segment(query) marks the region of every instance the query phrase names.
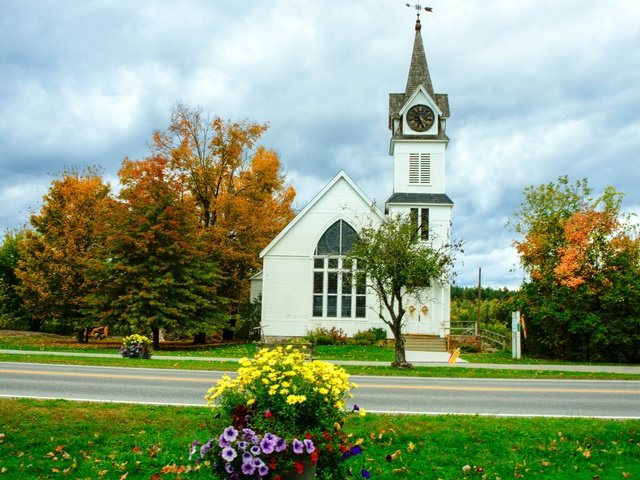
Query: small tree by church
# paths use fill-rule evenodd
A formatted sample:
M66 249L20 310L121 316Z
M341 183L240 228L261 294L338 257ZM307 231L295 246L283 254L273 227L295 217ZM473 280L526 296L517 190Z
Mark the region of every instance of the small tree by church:
M455 254L460 248L459 244L445 244L439 247L433 241L422 241L419 229L409 216L388 217L379 227L366 227L360 231L349 257L357 262L357 275L366 276L367 286L376 293L380 301L379 318L389 326L395 339L395 360L391 366L411 369L412 365L406 360L403 329L405 325L405 298L410 297L419 298L424 295L429 287L436 282L448 282L452 272L452 267Z

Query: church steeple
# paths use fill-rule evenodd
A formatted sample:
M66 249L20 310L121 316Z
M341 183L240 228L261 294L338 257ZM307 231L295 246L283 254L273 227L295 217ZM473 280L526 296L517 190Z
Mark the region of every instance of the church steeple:
M418 13L415 28L415 36L411 60L405 93L405 101L409 98L421 84L431 97L435 98L434 92L426 58L421 32L421 26L420 17Z

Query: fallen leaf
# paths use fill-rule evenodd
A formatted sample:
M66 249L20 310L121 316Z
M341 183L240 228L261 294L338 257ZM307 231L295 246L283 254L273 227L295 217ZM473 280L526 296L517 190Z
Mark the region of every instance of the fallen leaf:
M57 468L52 468L51 471L53 473L58 473L61 471Z
M120 479L121 480L126 480L128 475L128 472L127 472L121 476Z
M633 475L632 474L627 472L623 472L622 474L625 479L633 478L632 477Z
M543 461L541 462L542 466L547 467L551 464L547 461Z
M407 449L408 452L410 453L414 451L415 449L415 444L413 442L409 442Z
M462 468L463 473L467 473L471 471L471 466L467 464L468 465L464 465Z
M135 446L132 448L132 452L135 454L141 454L142 452L141 448L139 446Z
M103 476L107 474L108 472L108 470L100 470L98 473L99 476Z
M153 458L154 456L155 458L160 450L161 450L159 446L154 444L148 449L149 453L149 456Z
M162 480L162 477L156 473L156 474L151 475L150 480Z
M583 452L583 456L586 458L590 458L591 457L591 453L590 450L586 450Z
M55 450L57 452L62 452L64 449L64 445L58 445Z

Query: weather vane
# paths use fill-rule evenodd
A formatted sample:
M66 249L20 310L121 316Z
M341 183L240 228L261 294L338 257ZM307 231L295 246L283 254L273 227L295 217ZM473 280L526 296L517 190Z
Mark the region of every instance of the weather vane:
M423 10L427 12L431 12L434 10L430 7L424 7L419 3L413 5L409 3L406 3L406 6L410 8L416 8L418 19L422 10Z

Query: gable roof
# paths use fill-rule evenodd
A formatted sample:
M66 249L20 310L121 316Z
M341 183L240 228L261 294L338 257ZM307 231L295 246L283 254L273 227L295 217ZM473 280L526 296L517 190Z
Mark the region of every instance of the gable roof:
M308 211L312 209L325 194L330 191L335 184L343 179L365 203L371 206L371 211L382 219L384 218L384 214L378 208L342 169L333 178L296 216L292 221L283 228L280 232L260 253L261 258L265 256L287 233L301 220Z

